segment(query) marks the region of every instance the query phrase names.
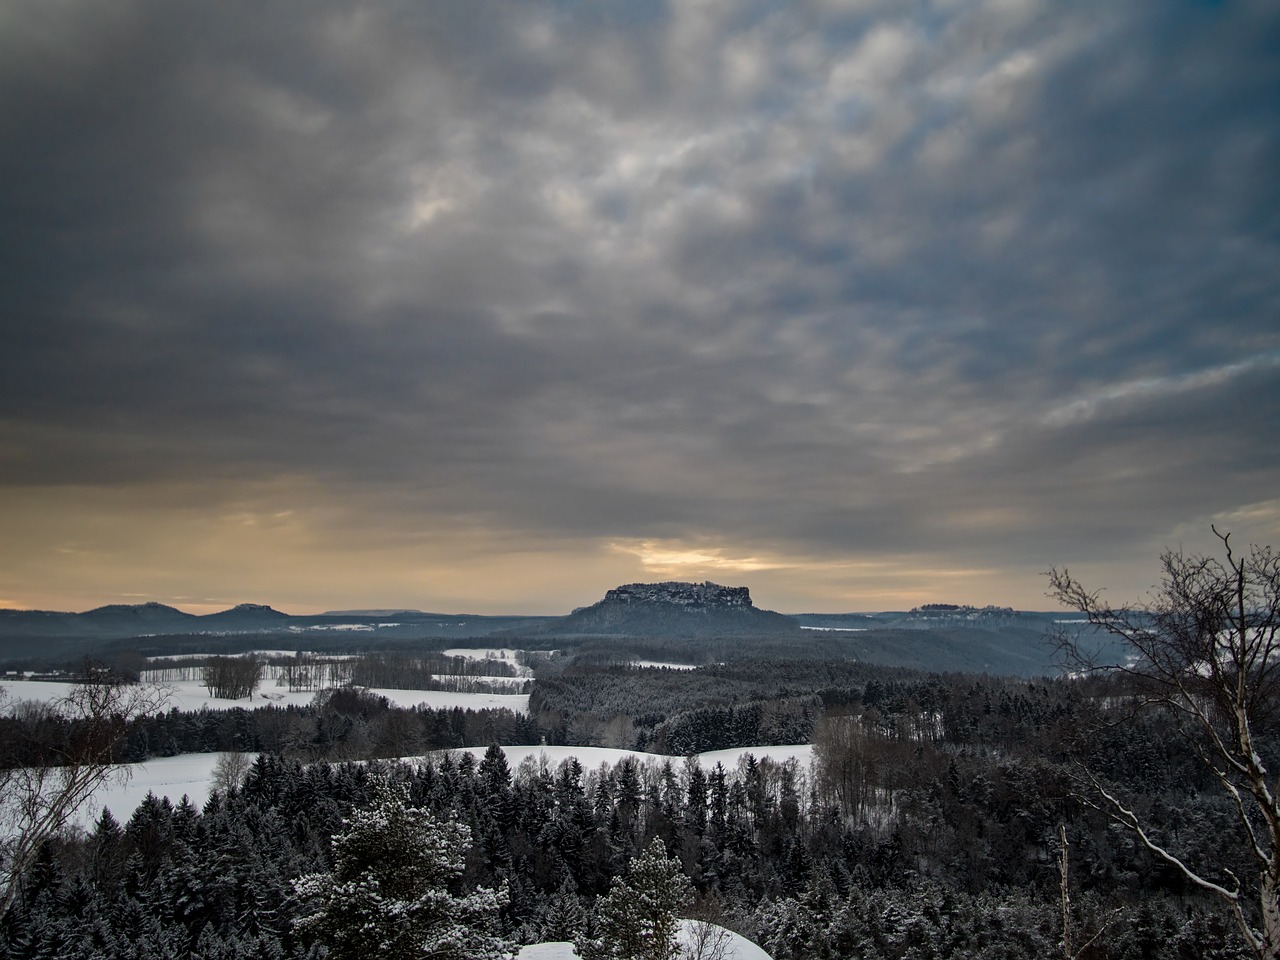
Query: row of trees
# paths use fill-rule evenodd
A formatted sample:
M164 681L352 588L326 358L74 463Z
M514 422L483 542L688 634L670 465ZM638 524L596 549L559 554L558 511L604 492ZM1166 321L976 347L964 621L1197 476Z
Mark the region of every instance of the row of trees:
M487 890L500 893L495 924L476 926L511 942L565 940L613 942L627 897L618 886L638 890L637 859L660 842L679 877L682 916L695 912L760 942L779 960L828 957L897 958L916 956L1042 958L1053 954L1062 935L1057 828L1064 814L1071 851L1070 920L1081 944L1097 918L1114 915L1114 935L1094 944L1085 957L1130 960L1148 956L1239 957L1240 948L1223 949L1230 921L1169 874L1160 874L1150 853L1113 835L1095 811L1047 806L1020 812L1038 771L1024 769L1021 782L951 800L938 810L929 801L944 785L925 784L886 823L849 822L814 804L803 771L761 760L736 770L685 763L643 765L631 762L589 771L572 761L554 767L532 761L511 772L500 750L477 762L468 754L417 766L322 765L265 757L255 763L240 787L213 797L203 808L148 799L122 826L105 813L90 836L47 845L22 882L15 908L0 924L0 957L306 956L316 942L334 943L330 923L303 919L354 900L355 862L396 864L405 840L370 839L332 845L354 823L370 827L399 818L378 809L382 780L390 780L413 821L450 824L462 868L432 888L462 900ZM1216 822L1182 826L1190 842L1210 846L1219 839ZM414 901L416 895L372 871L384 902ZM968 810L970 852L950 844L951 819ZM1005 825L1027 819L1008 840Z

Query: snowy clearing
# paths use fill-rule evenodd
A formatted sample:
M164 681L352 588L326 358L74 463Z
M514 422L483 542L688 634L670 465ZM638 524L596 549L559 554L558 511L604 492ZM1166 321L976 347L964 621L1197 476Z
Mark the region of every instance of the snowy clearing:
M643 660L634 660L630 662L634 666L648 668L662 668L674 670L690 671L698 669L697 665L670 662Z
M169 695L165 705L166 710L175 708L187 713L203 709L222 710L237 708L254 709L266 706L310 705L316 695L316 691L290 691L284 687L263 684L251 699L229 700L210 696L204 684L197 680L183 680L162 685ZM370 688L373 693L386 697L392 705L408 708L423 706L435 709L451 709L457 707L474 710L503 708L527 714L529 698L527 694L464 693L448 691L406 690L382 688ZM0 687L11 701L29 700L47 702L63 698L69 692L70 684L47 681L4 681Z
M522 947L516 954L517 960L578 960L578 955L570 942L547 942ZM723 930L726 937L726 948L723 954L723 960L772 960L771 956L756 944L743 936L715 926L715 930ZM694 921L683 919L680 923L679 939L683 945L688 946Z
M435 709L452 708L456 707L475 710L488 709L508 709L518 713L528 713L529 694L468 693L447 691L430 691L398 690L386 688L371 688L371 692L385 697L394 705L404 707L425 706Z
M156 758L141 763L126 765L128 779L124 782L112 782L97 792L90 803L80 810L75 819L76 824L90 830L103 809L107 807L118 822L125 823L150 792L161 798L166 797L176 806L185 794L198 809L203 807L210 793L214 770L221 753L205 753ZM247 754L251 761L256 758L257 754Z
M441 655L447 657L460 657L468 660L477 661L494 660L503 662L514 668L519 677L531 677L533 673L532 669L520 663L517 656L523 651L511 648L451 648L441 651Z
M90 828L104 806L119 820L125 822L149 792L177 804L185 794L196 807L203 807L211 790L214 768L221 753L201 753L157 758L126 766L128 778L124 783L114 782L102 788L76 818L76 825ZM642 763L683 762L683 758L608 748L557 746L511 746L502 748L513 771L528 758L535 764L546 763L552 770L568 757L576 757L585 770L597 769L603 764L613 765L628 756ZM793 758L806 768L812 756L811 745L761 746L708 752L696 756L705 770L720 762L728 771L736 771L741 758L750 753L758 760L767 758L779 763ZM464 748L478 760L483 758L488 747ZM424 758L406 757L405 762L411 763ZM457 755L464 750L448 751Z
M231 654L231 656L242 656L253 655L265 660L270 659L293 659L299 656L316 656L316 654L292 650L272 649L257 649L241 653ZM154 656L146 658L152 664L159 664L206 659L217 656L229 655L212 652L202 653L189 653ZM359 655L333 654L323 654L324 658L329 660L348 659L354 659Z
M799 744L797 745L755 746L747 748L733 748L725 750L709 751L698 755L698 759L704 768L714 767L716 763L722 763L726 769L735 769L742 758L750 752L757 760L768 759L777 763L784 763L794 758L800 767L808 768L813 758L813 748L811 744Z
M518 650L511 648L450 648L442 651L441 655L447 657L459 657L471 660L501 660L516 663Z

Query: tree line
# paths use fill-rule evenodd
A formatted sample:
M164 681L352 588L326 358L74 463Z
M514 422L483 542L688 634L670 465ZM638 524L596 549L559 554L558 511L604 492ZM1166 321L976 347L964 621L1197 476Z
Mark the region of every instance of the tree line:
M1071 923L1082 932L1105 922L1110 932L1081 956L1097 958L1235 957L1224 912L1159 867L1140 845L1122 842L1096 813L1071 801L1062 770L1010 758L994 764L976 750L909 766L894 801L875 815L847 816L824 801L821 777L795 764L749 758L736 769L675 759L646 765L631 759L589 770L573 759L554 765L532 759L512 770L500 748L492 747L482 759L448 754L418 765L366 763L311 764L266 754L254 764L241 785L216 793L201 807L149 798L122 822L105 811L90 834L49 843L22 879L15 907L0 924L0 957L306 957L318 942L299 922L309 908L293 895L296 879L336 868L333 840L349 817L373 803L381 778L397 785L411 805L466 826L471 843L448 890L461 898L483 889L505 891L493 932L515 943L600 937L600 909L633 861L658 840L689 883L682 912L712 919L758 941L777 958L868 957L1040 958L1053 954L1062 933L1059 826L1071 847ZM1182 800L1183 846L1219 844L1220 810Z

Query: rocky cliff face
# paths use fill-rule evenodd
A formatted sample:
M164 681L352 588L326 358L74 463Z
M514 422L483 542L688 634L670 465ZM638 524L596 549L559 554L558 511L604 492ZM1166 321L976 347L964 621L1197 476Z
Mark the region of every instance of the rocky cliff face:
M543 632L566 635L603 635L665 637L755 635L767 634L788 635L799 630L792 618L754 607L748 587L728 587L709 582L695 583L669 581L658 583L632 583L608 590L602 600L546 625Z
M755 609L747 587L726 587L708 581L701 583L673 582L627 584L607 591L601 604L669 604L689 612L706 612L718 610Z

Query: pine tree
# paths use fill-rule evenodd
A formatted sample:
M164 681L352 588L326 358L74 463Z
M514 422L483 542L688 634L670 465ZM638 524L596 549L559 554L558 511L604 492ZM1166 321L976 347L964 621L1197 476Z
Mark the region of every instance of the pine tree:
M334 870L329 874L312 874L294 882L299 895L312 901L315 911L296 921L301 932L314 934L328 946L328 956L336 960L375 957L385 960L498 960L510 954L507 943L490 931L494 918L506 899L505 890L479 889L468 895L456 895L448 889L462 873L470 838L469 827L453 820L441 821L423 809L408 807L406 790L385 780L379 781L371 807L353 812L333 841Z
M662 841L656 838L639 858L632 862L628 878L615 884L598 908L597 937L581 937L576 946L582 960L676 960L681 954L677 938L678 922L676 911L688 902L691 896L691 884L681 871L678 861L668 858Z

